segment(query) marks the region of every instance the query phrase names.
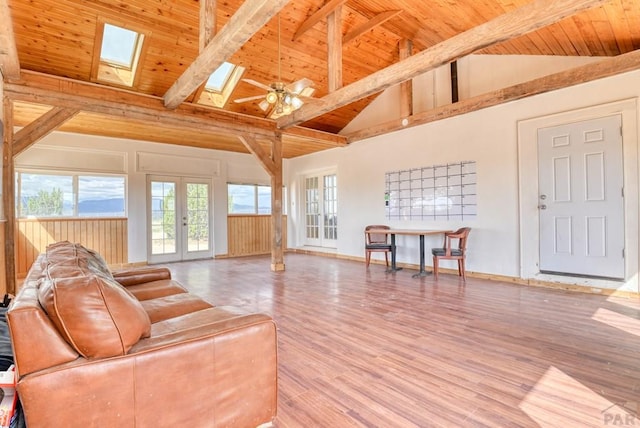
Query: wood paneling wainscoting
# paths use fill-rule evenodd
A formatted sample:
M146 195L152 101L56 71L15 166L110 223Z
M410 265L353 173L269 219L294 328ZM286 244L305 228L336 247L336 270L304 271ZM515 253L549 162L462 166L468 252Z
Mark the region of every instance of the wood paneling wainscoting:
M271 215L229 215L227 228L228 244L228 256L232 257L252 255L269 254L271 251ZM287 216L283 215L282 234L282 240L286 249L287 237Z
M105 218L75 219L17 219L16 235L16 273L19 278L25 277L30 267L39 254L46 249L46 246L52 243L65 240L76 243L80 243L85 246L96 251L103 256L110 266L116 266L126 264L128 260L127 218Z

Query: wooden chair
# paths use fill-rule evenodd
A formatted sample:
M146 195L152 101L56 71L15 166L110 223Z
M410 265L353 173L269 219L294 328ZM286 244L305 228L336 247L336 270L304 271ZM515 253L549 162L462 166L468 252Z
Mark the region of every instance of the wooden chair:
M432 248L433 260L433 269L434 277L437 281L438 275L438 266L439 260L445 259L458 260L458 273L466 281L465 270L466 245L468 236L471 228L467 227L463 227L454 232L449 232L445 233L444 243L443 248ZM457 248L452 248L452 240L454 240L458 238L458 244Z
M388 234L380 233L370 233L369 230L374 229L383 229L387 230L391 227L384 225L369 225L365 227L365 249L366 267L368 267L370 263L371 253L376 252L384 252L386 264L387 268L389 266L388 255L392 250L392 246L388 241Z

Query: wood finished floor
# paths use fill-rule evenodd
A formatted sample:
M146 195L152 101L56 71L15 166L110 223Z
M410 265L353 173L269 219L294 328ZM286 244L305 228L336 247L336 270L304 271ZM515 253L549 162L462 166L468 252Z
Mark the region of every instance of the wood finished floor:
M381 265L373 265L367 270L363 263L301 254L286 254L286 272L269 272L270 257L213 260L168 264L177 279L194 292L215 305L232 305L272 315L278 325L279 359L279 406L275 427L591 427L640 425L636 412L640 407L640 300L599 296L468 278L465 286L456 276L442 274L436 284L432 276L415 280L410 269L387 275Z

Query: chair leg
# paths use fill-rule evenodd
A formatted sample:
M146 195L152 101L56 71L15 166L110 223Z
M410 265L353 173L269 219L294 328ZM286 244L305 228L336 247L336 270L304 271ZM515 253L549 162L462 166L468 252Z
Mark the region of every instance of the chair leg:
M385 254L385 259L387 269L389 267L388 252L383 253Z
M463 258L459 260L459 268L463 281L466 281L465 268L465 262L464 258Z
M438 278L438 258L434 256L433 259L433 269L434 279L437 280Z
M371 255L371 253L370 251L366 251L365 253L366 263L366 267L369 267Z

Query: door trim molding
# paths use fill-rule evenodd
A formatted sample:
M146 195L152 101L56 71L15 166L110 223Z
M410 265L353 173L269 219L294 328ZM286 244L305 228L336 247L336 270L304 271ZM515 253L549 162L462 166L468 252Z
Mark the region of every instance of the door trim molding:
M575 110L522 120L517 122L519 197L520 244L520 277L526 279L587 285L591 286L618 289L623 288L638 293L638 279L639 229L638 214L639 210L638 199L639 186L638 179L638 98L632 98ZM538 199L538 173L537 134L538 129L556 126L574 122L585 121L611 115L618 115L622 117L624 182L625 194L624 208L625 212L625 282L545 274L539 273L539 234Z

